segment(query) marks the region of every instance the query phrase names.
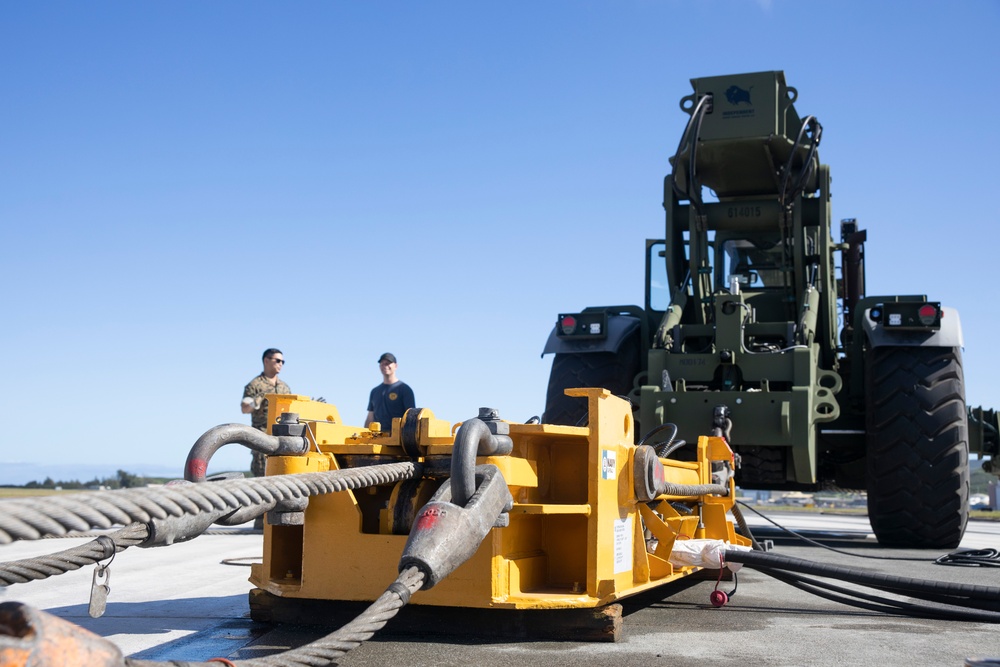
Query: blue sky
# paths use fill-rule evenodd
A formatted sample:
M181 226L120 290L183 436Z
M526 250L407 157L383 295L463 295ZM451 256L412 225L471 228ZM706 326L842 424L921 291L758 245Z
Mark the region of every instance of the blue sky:
M539 355L556 313L592 305L642 302L644 239L663 235L662 181L687 117L677 106L692 77L781 69L800 95L796 108L824 124L820 158L832 167L834 218L856 217L868 231L868 294L926 293L962 314L968 402L1000 407L994 339L1000 322L993 300L997 211L991 204L997 180L1000 2L657 0L506 2L340 2L0 3L0 216L5 312L0 335L7 377L0 390L7 421L0 435L0 462L176 465L178 476L192 442L214 424L249 421L237 409L243 385L259 372L261 350L279 346L289 361L282 376L297 393L326 396L348 423L362 423L381 352L393 351L419 405L450 421L465 420L486 404L519 421L542 412L550 359ZM220 469L247 467L246 451L228 447L215 457Z

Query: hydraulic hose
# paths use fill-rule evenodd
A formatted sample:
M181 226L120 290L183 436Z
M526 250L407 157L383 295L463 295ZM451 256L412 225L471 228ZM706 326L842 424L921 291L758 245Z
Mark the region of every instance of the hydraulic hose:
M186 480L194 482L204 482L209 462L216 451L224 445L236 443L241 444L252 450L268 455L300 455L308 451L309 443L307 438L299 436L272 436L250 426L239 424L223 424L208 430L196 441L187 457L184 474Z
M743 501L737 501L737 505L741 505L754 513L780 530L797 539L807 543L833 552L855 557L876 560L904 561L927 562L927 558L910 558L895 556L885 556L857 553L836 548L805 536L780 524ZM934 562L941 564L952 564L942 562L942 558L947 560L948 556L943 556ZM735 517L738 510L735 506L733 512ZM740 519L743 514L740 510ZM996 565L1000 566L1000 560Z
M966 567L1000 567L1000 550L989 548L984 549L975 549L961 550L941 556L934 561L936 564Z
M710 495L727 496L731 493L728 484L680 484L664 480L663 465L654 448L648 445L643 445L636 448L633 457L633 480L636 497L640 502L650 502L664 495L679 497L700 497Z
M666 458L677 449L685 444L685 441L680 441L677 446L673 446L678 433L678 428L676 424L667 422L660 425L648 432L636 445L638 447L646 444L654 436L667 429L671 429L671 433L667 439L662 442L658 443L654 446L658 456L661 458Z
M760 572L803 591L834 602L881 613L900 614L917 617L972 622L985 622L996 623L1000 622L1000 613L984 609L979 605L969 600L952 600L942 601L950 608L936 607L908 602L867 594L810 578L793 575L787 572L764 567L755 567ZM955 609L954 605L970 606L974 609Z
M787 206L799 193L804 186L813 168L813 162L822 134L822 126L814 116L807 116L803 121L788 158L782 170L782 178L779 199L782 206ZM805 160L790 193L788 190L792 167L798 148L811 131L812 135L810 145Z
M734 503L731 509L731 512L736 521L742 535L750 539L752 546L755 551L764 551L764 549L756 539L752 533L739 507L739 503Z
M673 158L673 165L671 181L674 192L681 198L686 198L693 204L695 209L700 213L702 200L699 192L700 188L696 183L696 149L702 120L712 103L713 97L710 93L701 97L693 108L687 125L682 135L677 149ZM685 146L690 141L690 151L688 164L687 185L686 191L681 190L677 180L677 175L679 168L679 158Z
M957 604L961 604L961 598L967 598L995 603L1000 597L1000 588L984 586L922 580L817 563L801 559L764 552L750 551L727 550L724 557L728 561L739 562L752 567L782 570L826 577L861 585L865 585L889 592L915 596L928 595L941 602L949 595Z
M769 576L801 590L838 603L878 612L947 620L1000 623L1000 588L921 580L862 571L817 563L795 558L767 553L726 550L724 559L746 564ZM934 604L921 604L874 595L803 576L795 573L807 573L866 586L898 595L917 598Z
M704 496L708 495L729 496L729 486L720 484L699 484L693 485L677 484L669 482L665 482L662 486L658 486L659 495L682 496Z

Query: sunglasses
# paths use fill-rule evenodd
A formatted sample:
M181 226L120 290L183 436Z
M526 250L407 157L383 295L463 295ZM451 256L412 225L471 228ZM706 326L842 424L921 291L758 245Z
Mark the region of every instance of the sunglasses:
M280 364L284 364L286 360L282 359L276 359L272 357L273 358L268 358L271 360L275 363Z

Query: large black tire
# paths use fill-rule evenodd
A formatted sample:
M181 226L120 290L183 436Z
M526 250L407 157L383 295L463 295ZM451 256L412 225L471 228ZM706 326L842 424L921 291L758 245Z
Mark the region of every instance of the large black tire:
M566 396L563 391L568 388L591 387L602 387L617 395L628 395L632 388L634 378L640 369L639 342L635 335L625 340L617 353L566 353L556 354L550 372L543 423L574 426L584 422L588 408L586 399Z
M955 348L888 347L871 349L867 362L867 480L869 520L880 544L905 547L946 549L957 548L964 534L968 518L969 481L968 454L968 427L964 391L964 381L960 351Z
M787 448L751 446L736 447L741 459L741 465L736 474L736 482L741 488L752 489L769 489L778 488L787 483L786 470L786 454Z

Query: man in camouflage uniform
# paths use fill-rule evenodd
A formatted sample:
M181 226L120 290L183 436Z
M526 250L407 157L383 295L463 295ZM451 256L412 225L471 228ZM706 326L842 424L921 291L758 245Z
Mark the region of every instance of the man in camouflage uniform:
M252 414L252 426L262 431L267 432L267 421L268 402L263 396L268 393L275 394L292 394L289 386L277 377L283 368L284 362L283 354L279 349L269 348L262 354L263 369L262 373L254 378L245 386L241 405L241 409L244 414ZM254 476L261 477L265 475L266 455L255 451L252 454L252 461L251 470Z

